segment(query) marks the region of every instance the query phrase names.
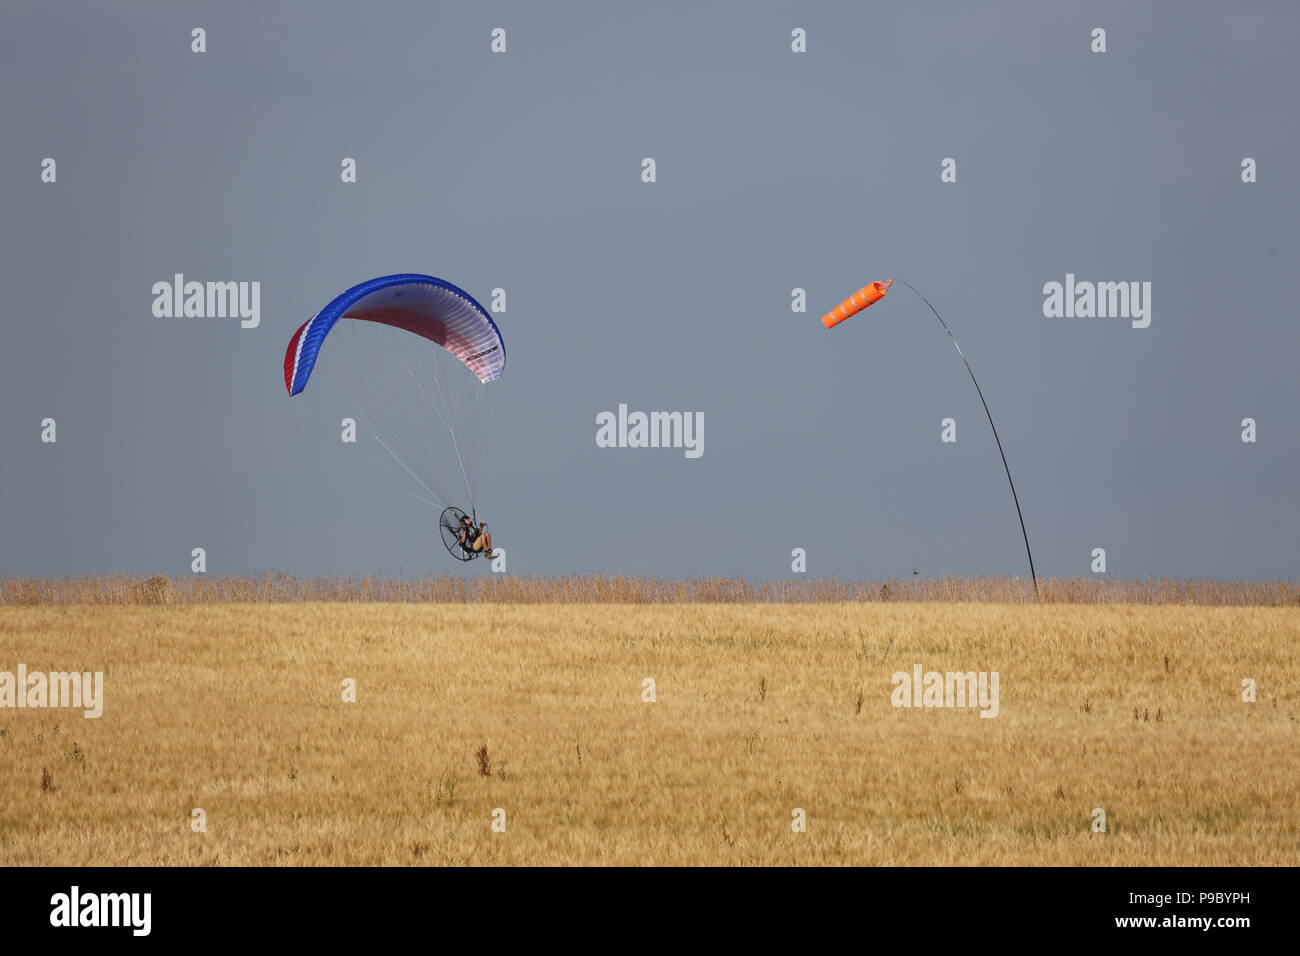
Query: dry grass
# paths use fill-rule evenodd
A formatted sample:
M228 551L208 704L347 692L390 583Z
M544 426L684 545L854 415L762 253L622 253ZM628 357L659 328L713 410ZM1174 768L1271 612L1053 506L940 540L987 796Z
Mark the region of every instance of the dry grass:
M981 577L913 578L882 581L845 581L827 578L750 582L742 578L665 578L595 574L551 577L487 575L468 578L445 576L406 578L370 576L297 577L268 571L262 574L165 576L111 575L49 579L13 577L0 579L0 605L133 604L188 604L316 602L504 603L511 604L588 603L609 604L923 602L1035 603L1028 580L1016 577ZM1095 577L1042 579L1039 603L1300 607L1300 581L1155 578L1131 580Z
M994 605L970 603L559 605L182 603L176 606L0 607L0 668L105 670L107 701L101 720L54 710L0 710L0 864L824 864L1293 865L1300 850L1300 783L1296 743L1300 678L1300 614L1285 608ZM889 675L916 665L935 670L997 670L1001 673L1002 715L990 721L970 711L894 709ZM189 814L197 806L207 811L207 833L192 833ZM1090 833L1089 813L1105 808L1110 831ZM357 679L358 702L340 701L340 681ZM1259 702L1241 702L1241 681L1258 680ZM791 832L793 809L807 810L808 832ZM641 701L645 678L656 681L657 702ZM507 832L490 829L495 808L506 811Z

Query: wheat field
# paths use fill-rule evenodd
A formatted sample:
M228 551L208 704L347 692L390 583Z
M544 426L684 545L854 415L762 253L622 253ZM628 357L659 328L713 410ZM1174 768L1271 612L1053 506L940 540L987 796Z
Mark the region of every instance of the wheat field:
M1300 607L1300 580L1251 579L1233 580L1175 578L1118 579L1099 576L1039 579L1038 593L1027 579L1005 576L912 577L874 581L845 580L813 576L753 582L739 577L669 578L599 573L545 577L516 575L394 577L385 575L302 577L273 572L246 574L139 575L117 574L56 578L0 577L0 605L220 603L310 601L353 603L390 602L477 603L588 603L609 604L900 602L969 601L985 603L1183 604Z
M664 604L212 603L20 604L0 607L0 670L105 671L105 713L97 720L69 710L0 709L0 865L707 865L1294 865L1300 857L1300 613L1289 607L909 602ZM892 707L891 674L918 666L939 671L998 671L1001 713L985 720L972 710ZM1106 813L1106 833L1090 830L1095 807ZM1255 703L1241 700L1246 678L1259 686ZM356 702L341 700L346 678L356 680ZM806 833L791 829L796 809L806 813ZM191 828L195 808L203 810L206 832ZM494 811L504 812L505 832L493 831Z

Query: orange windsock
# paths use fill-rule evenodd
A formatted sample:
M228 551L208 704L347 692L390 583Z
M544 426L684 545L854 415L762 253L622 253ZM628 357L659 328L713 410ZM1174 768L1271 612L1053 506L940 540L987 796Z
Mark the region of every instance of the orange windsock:
M829 329L878 301L886 295L889 287L895 280L891 279L885 282L873 282L863 287L822 317L823 325Z

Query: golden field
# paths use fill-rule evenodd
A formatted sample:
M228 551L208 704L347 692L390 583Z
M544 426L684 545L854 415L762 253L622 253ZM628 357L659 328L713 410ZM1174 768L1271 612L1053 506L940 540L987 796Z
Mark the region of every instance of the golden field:
M1027 579L1004 576L908 577L877 582L808 577L752 582L742 578L699 577L674 579L649 576L586 574L547 577L491 574L462 577L442 575L409 578L378 575L302 577L273 572L249 574L136 575L120 574L54 578L0 577L0 605L222 603L308 601L351 602L680 604L685 603L928 602L1142 604L1183 604L1300 607L1300 580L1231 580L1175 578L1117 579L1100 576L1041 579L1037 596Z
M10 596L0 611L0 670L105 671L105 715L91 720L71 710L0 709L0 865L684 864L765 865L1295 865L1300 855L1300 611L1287 607L938 602L808 603L129 603L36 605ZM893 708L890 675L916 666L939 671L999 671L1002 712L992 720L967 710ZM1089 832L1093 808L1106 810L1108 833ZM807 811L807 833L791 832L793 809ZM343 679L357 680L357 702L341 702ZM1258 682L1258 702L1241 701L1244 678ZM207 832L191 832L192 809L206 811ZM495 808L505 810L506 833L490 829ZM641 700L646 677L655 681L657 701Z

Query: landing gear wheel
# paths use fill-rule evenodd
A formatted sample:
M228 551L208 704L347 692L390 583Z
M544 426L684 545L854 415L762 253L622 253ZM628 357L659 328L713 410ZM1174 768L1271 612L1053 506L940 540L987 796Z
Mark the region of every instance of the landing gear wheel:
M448 507L442 513L439 524L440 533L444 544L452 557L458 560L467 562L479 556L478 552L469 551L462 547L459 537L463 526L462 519L467 516L460 509L453 507Z

